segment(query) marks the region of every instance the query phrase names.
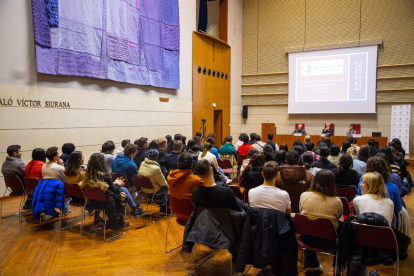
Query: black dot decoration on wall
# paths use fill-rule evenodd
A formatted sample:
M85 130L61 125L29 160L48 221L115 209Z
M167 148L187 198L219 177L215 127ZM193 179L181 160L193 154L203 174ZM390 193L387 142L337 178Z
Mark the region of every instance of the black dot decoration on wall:
M199 74L200 72L201 74L201 67L199 65L197 70Z
M210 77L211 73L211 69L208 69L208 74Z
M215 69L214 71L213 69L213 75L211 76L215 77L216 73Z
M222 71L221 76L222 80L224 77L224 73Z
M217 71L217 78L220 78L220 73L221 72Z
M206 72L206 68L203 68L203 73L205 76Z
M228 77L227 72L225 75L225 78L227 81Z

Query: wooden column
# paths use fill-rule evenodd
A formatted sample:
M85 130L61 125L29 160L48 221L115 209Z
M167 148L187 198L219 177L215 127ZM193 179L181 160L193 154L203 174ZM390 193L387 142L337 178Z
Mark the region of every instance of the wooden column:
M219 38L227 43L228 41L228 0L220 0L219 7Z

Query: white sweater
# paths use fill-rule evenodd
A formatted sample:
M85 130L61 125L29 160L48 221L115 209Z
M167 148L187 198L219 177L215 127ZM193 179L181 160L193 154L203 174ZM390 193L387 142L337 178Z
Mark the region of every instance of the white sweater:
M57 179L61 181L61 182L65 182L66 180L65 174L64 173L65 169L63 166L59 165L55 162L51 161L48 161L47 163L43 165L42 170L42 175L43 179Z
M380 215L387 219L389 226L391 226L392 221L394 213L394 204L392 200L387 198L378 199L369 194L365 195L356 197L353 201L354 205L357 215L367 212L371 212L376 213Z

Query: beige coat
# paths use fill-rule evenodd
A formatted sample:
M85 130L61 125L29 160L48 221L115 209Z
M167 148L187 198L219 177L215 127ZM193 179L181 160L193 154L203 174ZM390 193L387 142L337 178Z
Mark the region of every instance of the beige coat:
M138 174L142 176L146 177L150 179L153 185L154 189L150 189L142 188L143 192L148 193L155 193L159 191L161 187L162 186L166 186L168 185L163 175L159 164L155 161L145 158L144 162L141 163Z

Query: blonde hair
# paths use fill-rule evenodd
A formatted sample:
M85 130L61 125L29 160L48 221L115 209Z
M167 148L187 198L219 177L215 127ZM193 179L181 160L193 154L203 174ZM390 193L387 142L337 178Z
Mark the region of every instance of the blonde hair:
M363 177L363 182L367 187L367 191L363 194L368 194L373 195L378 199L386 198L389 197L386 188L384 181L384 180L381 174L377 172L368 172L370 173L366 173Z
M199 159L202 159L207 153L211 148L212 150L212 144L207 142L207 144L206 142L203 146L203 151L200 157L202 157Z
M352 158L358 157L357 156L357 152L356 147L351 146L351 147L348 148L346 153L352 156Z
M310 135L306 135L304 139L305 143L311 142L311 136Z
M157 143L158 147L162 147L166 145L167 143L167 139L164 137L160 137L156 140L156 145Z

